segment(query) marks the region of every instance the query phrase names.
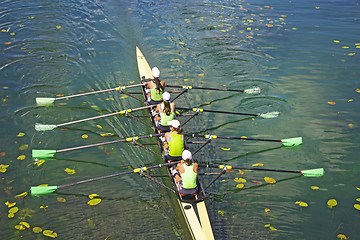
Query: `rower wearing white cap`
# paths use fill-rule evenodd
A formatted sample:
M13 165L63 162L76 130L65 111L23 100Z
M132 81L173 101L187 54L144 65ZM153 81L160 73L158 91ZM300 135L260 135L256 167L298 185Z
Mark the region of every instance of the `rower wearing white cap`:
M170 161L178 161L182 159L182 153L184 149L185 142L184 140L184 136L180 133L182 133L182 128L179 121L177 119L167 122L169 124L170 128L170 132L166 132L164 137L165 137L164 145L165 153L165 159L169 160Z
M157 67L153 67L152 70L153 79L147 83L147 88L150 89L150 93L148 96L148 102L150 105L154 105L159 104L162 102L162 95L164 91L165 86L165 82L164 81L160 81L160 72L158 68Z
M190 151L185 149L182 153L182 160L181 162L177 164L176 170L179 172L180 176L179 175L175 175L175 180L178 186L178 190L181 195L187 195L196 194L197 190L197 186L196 181L197 179L198 165L197 163L193 163L192 155Z
M157 129L163 132L168 132L170 131L170 127L168 123L168 122L173 120L175 116L175 103L170 103L170 95L168 92L164 92L162 95L163 102L162 103L157 105L155 112L160 114L161 115L155 117Z

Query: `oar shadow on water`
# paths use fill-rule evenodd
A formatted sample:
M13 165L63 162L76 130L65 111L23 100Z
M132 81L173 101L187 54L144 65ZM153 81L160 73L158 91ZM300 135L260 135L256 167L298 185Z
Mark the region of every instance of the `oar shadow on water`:
M45 196L55 196L53 195L60 196L70 196L74 197L85 198L89 199L89 196L85 194L77 193L72 193L56 192L52 192L54 193L50 193L45 195L36 196L41 198ZM133 196L117 198L113 198L105 196L99 196L102 200L103 201L124 201L133 199Z
M250 152L244 153L246 154L241 154L237 156L233 157L229 159L225 159L220 163L213 162L216 164L220 164L233 161L234 160L235 160L246 157L252 155L263 153L271 151L276 150L283 148L283 146L278 146L280 147L275 147L262 150L258 151Z
M220 128L230 124L237 123L244 121L252 120L253 117L245 117L247 118L239 119L237 120L224 123L211 128L208 128L204 130L202 130L198 132L194 132L194 134L206 134L204 133L219 129Z
M45 162L58 161L64 161L76 163L85 164L89 164L106 168L109 168L118 170L122 171L127 170L129 169L127 167L111 166L103 163L90 161L80 160L75 159L57 158L47 158L43 160L47 161Z

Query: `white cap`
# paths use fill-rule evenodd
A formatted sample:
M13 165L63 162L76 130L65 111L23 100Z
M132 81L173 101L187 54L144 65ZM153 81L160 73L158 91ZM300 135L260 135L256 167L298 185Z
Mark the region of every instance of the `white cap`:
M189 159L192 160L192 155L190 151L188 150L184 150L182 153L182 159L185 160Z
M157 67L153 67L155 68L152 68L152 73L153 77L157 78L160 77L160 72L158 68Z
M170 93L166 92L165 91L162 95L162 99L165 101L169 101L171 97L170 98Z
M167 124L175 128L178 128L180 126L180 122L178 120L174 119L175 120L169 121L168 120Z

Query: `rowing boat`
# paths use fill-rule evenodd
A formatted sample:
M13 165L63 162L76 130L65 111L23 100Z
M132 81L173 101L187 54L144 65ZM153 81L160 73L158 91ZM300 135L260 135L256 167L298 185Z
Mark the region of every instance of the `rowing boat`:
M175 215L181 211L180 217L179 221L184 222L187 226L186 230L193 239L214 239L211 225L205 204L205 190L222 176L232 169L291 173L306 177L320 177L324 175L324 168L297 171L273 169L240 167L227 165L199 164L200 167L221 169L221 171L204 189L199 179L197 179L198 192L193 196L181 196L177 190L176 183L172 176L170 167L174 166L177 162L167 162L161 154L164 150L162 140L164 133L160 133L156 130L154 116L151 108L156 107L147 104L147 94L149 90L145 87L145 83L152 77L152 72L150 67L145 58L138 47L136 47L136 53L140 84L118 87L95 92L99 93L116 90L128 95L143 103L145 102L147 106L140 107L83 119L55 125L40 124L36 124L37 131L49 131L62 126L83 122L106 117L124 114L131 117L152 129L154 133L149 135L128 137L111 141L96 143L63 149L54 150L32 149L32 156L36 163L41 158L47 159L54 157L55 153L60 153L117 143L127 142L131 142L135 145L139 145L162 158L164 163L152 166L137 168L124 172L120 172L113 174L61 185L45 186L32 186L30 191L33 196L50 194L64 188L122 175L134 173L139 173L168 189L175 194L168 195L170 199L176 199L178 207L173 208ZM285 147L292 147L302 145L302 137L283 139L265 139L241 137L220 136L208 134L203 135L197 134L185 134L183 136L204 138L207 139L197 150L193 152L193 156L198 152L213 139L231 139L245 141L264 141L280 143ZM171 188L154 179L155 176L145 175L145 171L162 167L168 167L168 174L164 176L170 179ZM154 151L137 142L137 140L156 137L160 154ZM148 117L152 121L152 126L129 113L134 111L148 109L149 113ZM200 112L209 112L240 115L250 115L243 113L207 110L198 108L188 109L183 110L192 110L196 112L182 124L182 126ZM136 86L141 86L144 100L139 99L131 94L124 91L125 88L135 87ZM37 104L51 106L57 98L36 98ZM276 117L278 115L274 113L260 114L254 115L259 117L268 118ZM193 87L189 86L182 86L184 90L171 100L174 100ZM259 92L255 89L239 90L244 93L254 93ZM213 90L213 88L208 88L194 87L194 89L209 89ZM76 98L79 94L67 96Z
M174 191L176 195L178 204L182 211L183 216L185 220L189 231L192 238L198 240L205 239L209 240L214 239L213 233L211 225L207 211L205 203L205 192L201 182L197 178L198 193L194 196L181 196L177 190L174 178L172 177L170 167L168 169L168 176L172 184ZM152 78L152 72L150 67L146 59L138 47L136 47L136 53L137 63L140 79L140 83L143 83L147 80ZM153 109L149 108L149 117L153 124L155 133L158 133L155 126L155 121L152 113ZM160 153L164 152L163 151L163 143L161 137L157 137L157 141L159 148ZM143 96L145 101L147 101L147 94L148 90L146 86L142 86L142 90ZM164 163L167 162L163 156Z

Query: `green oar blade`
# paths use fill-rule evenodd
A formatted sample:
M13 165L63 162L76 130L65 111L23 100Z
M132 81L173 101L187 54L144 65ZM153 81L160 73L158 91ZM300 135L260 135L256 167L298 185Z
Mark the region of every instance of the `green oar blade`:
M279 113L280 112L268 112L270 113L260 114L260 117L267 119L271 118L275 118L278 117Z
M54 156L57 151L58 150L32 150L32 157L35 158L50 158Z
M57 98L36 98L36 101L37 105L45 106L53 104L56 99Z
M324 175L324 170L323 168L319 168L317 169L305 170L301 171L301 174L306 177L320 177Z
M49 194L55 192L58 188L58 186L40 186L36 187L31 187L31 195L40 195Z
M295 137L297 138L293 138L285 139L281 140L282 144L285 146L297 146L302 144L302 137Z
M36 123L35 126L35 130L38 131L46 131L55 129L58 126L56 125L51 125Z

